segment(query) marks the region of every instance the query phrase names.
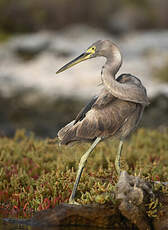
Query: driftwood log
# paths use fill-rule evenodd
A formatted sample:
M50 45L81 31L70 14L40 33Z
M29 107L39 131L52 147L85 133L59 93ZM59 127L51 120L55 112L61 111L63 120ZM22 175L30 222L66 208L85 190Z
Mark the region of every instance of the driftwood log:
M106 228L110 228L110 227L114 230L125 230L129 229L150 230L168 230L168 194L159 193L155 194L153 191L153 185L137 176L128 175L127 171L123 171L120 176L119 180L116 186L115 197L116 201L113 206L103 205L77 205L61 204L52 209L47 210L38 212L30 219L26 220L17 220L5 219L6 221L35 226L88 226Z

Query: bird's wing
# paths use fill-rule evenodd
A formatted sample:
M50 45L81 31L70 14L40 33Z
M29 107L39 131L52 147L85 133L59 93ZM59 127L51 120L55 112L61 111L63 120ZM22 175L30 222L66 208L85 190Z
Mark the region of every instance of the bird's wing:
M74 125L75 124L79 121L83 120L86 115L87 112L93 108L100 109L101 109L110 103L112 103L112 101L116 99L115 97L104 88L103 88L99 96L94 96L84 108L82 108L82 109L77 116L75 120L75 121Z
M122 99L120 100L128 101L141 104L145 106L149 104L149 100L147 96L145 87L144 87L139 79L134 76L130 74L123 74L116 79L116 80L111 77L111 74L107 73L102 75L102 81L104 86L109 92L110 93L117 98Z
M58 136L60 139L62 144L68 144L75 141L91 141L98 137L104 137L104 138L117 135L122 136L127 136L127 135L137 123L137 119L139 116L138 108L140 107L140 111L142 106L138 103L122 100L113 96L107 89L103 88L99 96L93 97L91 101L82 109L74 121L69 124L59 131ZM132 77L128 75L124 75L116 80L122 83L133 84L140 84L140 82ZM134 120L129 118L133 116ZM127 123L130 119L129 124ZM124 130L127 126L126 131Z
M93 105L94 108L98 109L102 109L107 105L110 103L112 103L115 99L116 101L116 97L113 96L109 91L104 88L103 88L100 94L97 98L97 99Z
M132 90L132 88L130 88L129 94L131 94L135 95L135 103L146 104L144 105L149 105L149 100L147 94L146 88L145 88L140 80L140 79L135 76L131 74L122 74L115 80L121 83L124 83L131 86L137 86L139 90L139 98L141 95L145 103L140 103L139 99L138 98L136 102L136 96Z
M99 96L94 96L89 102L86 106L85 105L83 109L82 107L82 109L77 116L74 123L75 124L79 121L81 121L85 116L87 112L91 109L98 97Z
M94 99L92 102L92 108L90 104L90 106L86 106L83 110L84 112L79 116L78 117L78 122L74 123L75 121L72 122L63 128L59 131L58 136L61 141L62 144L68 144L75 141L92 141L97 137L104 137L104 138L112 136L116 134L123 126L127 121L131 115L132 114L136 111L137 105L136 103L129 102L120 100L120 99L115 98L112 102L101 108L98 108L94 107Z
M132 114L136 112L137 108L137 106L141 106L141 105L131 102L124 101L116 98L112 101L113 102L108 104L103 108L101 109L92 107L86 114L83 120L80 121L75 124L66 134L64 138L63 143L67 143L78 140L82 141L83 140L93 140L97 137L100 137L107 138L111 136L123 136L122 131L129 118ZM128 133L132 130L132 126L134 127L136 123L136 121L132 123L131 124L127 130L127 134ZM125 133L124 136L126 136Z

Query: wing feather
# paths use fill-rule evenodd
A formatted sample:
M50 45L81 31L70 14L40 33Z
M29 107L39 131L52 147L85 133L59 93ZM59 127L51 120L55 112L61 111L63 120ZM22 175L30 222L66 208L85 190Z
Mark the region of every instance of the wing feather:
M119 135L120 137L125 136L130 133L131 130L136 126L137 120L140 115L139 115L143 110L142 106L138 103L122 100L115 97L108 91L104 87L99 96L93 97L91 101L81 110L74 121L69 124L59 131L58 136L63 144L67 144L74 141L92 141L97 137L101 137L106 138L112 136ZM122 83L126 83L137 84L141 84L139 80L133 77L128 74L123 74L116 80Z
M86 114L92 107L96 100L97 100L98 96L94 96L91 100L92 101L88 101L90 102L83 108L82 109L77 116L75 120L75 124L74 122L75 125L78 121L80 121L84 118Z

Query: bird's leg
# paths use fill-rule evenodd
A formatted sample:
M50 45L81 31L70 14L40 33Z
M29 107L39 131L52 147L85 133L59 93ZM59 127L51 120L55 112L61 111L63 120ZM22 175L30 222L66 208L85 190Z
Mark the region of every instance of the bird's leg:
M117 154L115 161L115 167L118 174L119 176L121 171L120 168L120 159L123 145L123 141L121 139L120 141L118 149Z
M76 204L78 203L74 201L76 200L74 200L77 189L80 179L82 172L85 166L85 164L89 155L93 150L98 143L100 142L101 138L97 137L96 139L87 151L81 158L79 165L75 182L71 195L69 201L70 204Z

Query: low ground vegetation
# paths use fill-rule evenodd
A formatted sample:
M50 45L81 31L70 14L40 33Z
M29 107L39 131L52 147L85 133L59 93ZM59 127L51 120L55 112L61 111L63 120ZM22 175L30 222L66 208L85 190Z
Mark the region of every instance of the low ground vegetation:
M34 212L54 207L63 202L67 203L72 190L80 157L88 148L90 144L80 144L69 147L67 146L59 146L57 139L45 139L43 140L35 138L34 135L26 136L24 130L18 130L13 138L1 137L0 140L0 212L2 217L22 217L26 218L32 216ZM156 130L140 129L124 144L122 160L122 169L126 170L133 175L138 175L149 180L155 180L168 181L168 129L160 131ZM88 161L80 182L77 194L77 201L82 204L90 204L94 203L107 204L114 204L113 192L118 179L114 167L114 162L118 144L118 140L108 140L99 144L91 155ZM154 189L159 190L163 190L162 192L168 193L168 188L157 185Z

